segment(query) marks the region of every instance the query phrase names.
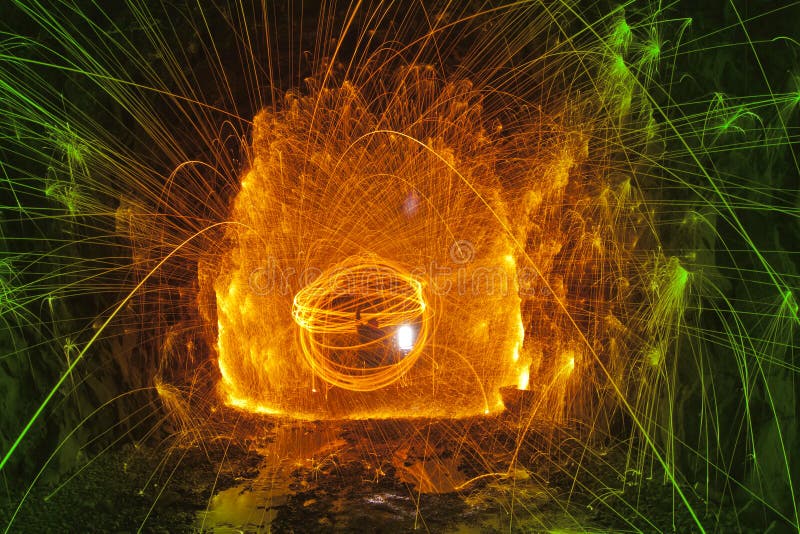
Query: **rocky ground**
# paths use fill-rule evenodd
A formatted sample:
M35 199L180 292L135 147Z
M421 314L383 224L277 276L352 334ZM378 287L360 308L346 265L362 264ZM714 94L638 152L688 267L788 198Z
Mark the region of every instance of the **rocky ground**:
M186 440L166 439L136 446L130 444L98 455L55 487L37 483L24 500L10 526L12 532L402 532L680 532L700 531L661 477L644 475L634 470L624 471L625 457L616 450L589 451L576 440L569 439L570 429L536 429L516 424L506 416L459 421L393 421L299 422L255 420L239 429L254 438L234 443L221 437L188 445ZM732 517L715 517L716 503L707 504L687 486L686 491L708 532L747 531ZM26 488L6 482L0 525L8 526Z

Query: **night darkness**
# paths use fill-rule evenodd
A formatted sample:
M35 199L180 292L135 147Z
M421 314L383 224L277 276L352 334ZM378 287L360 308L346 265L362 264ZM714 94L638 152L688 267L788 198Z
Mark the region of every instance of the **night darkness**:
M0 5L0 526L10 532L800 532L798 251L800 246L800 1L464 2L169 2L134 0L106 3L19 0Z

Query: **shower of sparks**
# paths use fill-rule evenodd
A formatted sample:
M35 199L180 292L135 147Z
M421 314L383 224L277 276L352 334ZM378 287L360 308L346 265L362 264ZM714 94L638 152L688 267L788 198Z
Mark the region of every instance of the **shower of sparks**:
M797 53L797 38L750 34L763 16L776 21L791 5L744 17L731 0L725 28L698 29L654 1L604 11L575 2L495 2L479 11L463 3L322 3L312 42L303 31L306 5L262 6L251 13L238 4L146 10L135 1L124 7L125 24L100 8L20 1L13 12L34 31L3 29L0 51L2 163L0 326L5 330L2 376L46 376L42 392L8 386L8 404L23 415L0 426L1 469L18 457L48 411L88 401L108 407L150 394L168 415L176 448L251 439L218 414L361 429L369 444L356 451L372 462L389 428L409 441L386 453L420 492L460 492L491 479L514 494L535 448L544 457L577 442L583 448L568 492L583 491L621 517L638 505L627 486L657 471L674 493L674 502L702 531L699 500L729 511L743 494L787 524L800 525L795 488L796 386L797 282L787 235L757 236L764 212L777 213L785 230L800 218L791 183L776 168L796 176L800 82L795 71L783 83L759 61L763 50ZM733 95L701 85L703 60L728 48L756 63L765 84L760 95ZM625 457L614 482L595 490L609 449ZM428 457L432 419L457 449ZM131 390L116 397L95 379L111 370ZM84 408L67 418L75 431L94 422ZM74 434L61 428L58 446L30 487ZM338 450L335 435L313 450ZM730 43L716 44L725 32L740 32ZM719 77L739 68L728 60ZM652 526L644 516L629 524ZM420 462L405 461L418 448Z

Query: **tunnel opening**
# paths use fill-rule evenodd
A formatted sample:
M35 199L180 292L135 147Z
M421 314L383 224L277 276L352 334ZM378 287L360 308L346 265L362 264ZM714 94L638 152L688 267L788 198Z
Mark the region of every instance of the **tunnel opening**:
M118 3L20 2L2 16L0 163L0 408L1 524L37 531L59 530L96 516L97 528L330 530L390 524L397 530L740 530L798 526L795 351L798 329L794 267L797 83L785 68L795 49L788 1L759 12L754 6L642 2L618 7L586 2L396 3Z

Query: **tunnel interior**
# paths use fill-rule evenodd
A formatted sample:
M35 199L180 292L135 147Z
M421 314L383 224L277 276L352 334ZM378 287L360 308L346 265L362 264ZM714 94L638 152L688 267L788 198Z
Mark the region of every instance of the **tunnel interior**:
M768 8L754 3L463 2L114 3L18 2L1 8L0 242L0 524L8 531L344 531L361 528L389 531L800 531L797 385L800 93L799 6L786 1Z

